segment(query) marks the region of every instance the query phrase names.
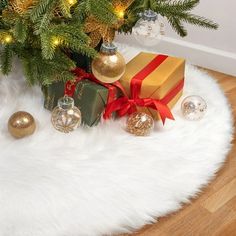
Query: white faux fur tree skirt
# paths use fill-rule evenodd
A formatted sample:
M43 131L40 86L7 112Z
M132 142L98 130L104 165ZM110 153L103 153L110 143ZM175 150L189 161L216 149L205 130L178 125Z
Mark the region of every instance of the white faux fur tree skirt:
M17 69L8 79L1 77L0 82L0 236L91 236L124 232L136 229L148 223L153 222L159 217L178 209L191 198L197 196L202 187L208 183L225 160L227 154L230 148L230 143L232 136L232 121L230 109L225 97L213 79L204 73L188 65L186 73L186 83L184 97L192 94L200 95L207 101L208 111L204 119L198 122L192 122L184 120L180 112L180 100L173 112L177 121L168 121L164 128L160 123L156 124L155 131L150 137L134 137L123 131L124 120L107 122L94 128L89 129L81 128L73 133L66 135L55 131L50 122L50 113L43 109L43 99L39 88L28 88L23 79L21 72ZM19 110L29 111L37 119L37 130L33 136L19 140L12 139L7 130L7 121L10 115ZM132 58L138 51L132 50L127 51L123 48L123 52L127 58Z

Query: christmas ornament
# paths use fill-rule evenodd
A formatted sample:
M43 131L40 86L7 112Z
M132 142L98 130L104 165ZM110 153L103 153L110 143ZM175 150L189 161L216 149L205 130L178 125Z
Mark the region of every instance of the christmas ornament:
M51 121L55 129L59 131L64 133L68 133L73 131L78 128L81 124L81 113L79 109L75 106L74 105L74 99L70 97L66 96L61 98L58 101L58 105L52 112L52 114Z
M98 55L92 62L92 71L95 77L100 81L106 83L112 83L118 80L122 77L125 72L125 69L126 65L125 60L122 55L118 52L117 51L117 47L112 43L103 43L100 51Z
M127 125L126 129L128 132L137 136L146 136L150 134L154 126L154 121L152 117L145 113L141 112L138 112L131 114L127 120Z
M36 128L36 124L34 119L32 115L24 111L20 111L15 113L9 118L8 123L8 129L11 135L16 138L22 138L33 134Z
M198 120L202 119L205 114L207 110L207 105L203 98L202 98L199 96L187 96L183 101L181 107L183 115L186 119L191 120Z
M158 20L158 14L155 12L151 10L147 10L140 14L141 17L137 22L134 27L132 31L136 40L141 44L147 46L154 46L158 44L162 38L164 25Z

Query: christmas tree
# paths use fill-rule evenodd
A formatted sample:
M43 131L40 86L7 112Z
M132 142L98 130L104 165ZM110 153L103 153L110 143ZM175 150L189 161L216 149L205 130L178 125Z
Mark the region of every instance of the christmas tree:
M70 71L76 66L74 61L69 56L70 52L79 52L89 57L95 57L97 52L94 48L101 40L106 41L113 41L116 31L128 33L132 33L132 29L139 18L139 14L147 9L151 9L167 19L171 26L182 37L188 35L183 23L187 23L216 30L217 26L213 21L195 15L190 12L199 2L199 0L179 0L175 1L167 0L115 0L111 1L107 0L38 0L1 0L0 5L0 41L2 45L1 50L1 70L3 74L8 74L11 70L14 56L18 57L22 63L26 78L30 84L36 84L46 85L56 81L67 81L74 78Z

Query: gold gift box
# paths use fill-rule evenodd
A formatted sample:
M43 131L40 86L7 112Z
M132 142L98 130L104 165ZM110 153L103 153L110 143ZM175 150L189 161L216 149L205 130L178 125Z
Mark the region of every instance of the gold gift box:
M140 98L147 98L162 99L174 88L184 79L185 67L185 60L180 58L172 57L168 57L165 61L161 63L158 67L143 80L141 90ZM124 87L128 95L130 96L130 84L133 77L150 63L157 55L156 54L141 52L128 63L126 67L126 71L120 81ZM139 111L143 111L149 114L151 114L154 119L159 119L158 112L150 108L137 107ZM171 108L174 106L182 95L183 89L178 92L176 96L168 103L168 107Z

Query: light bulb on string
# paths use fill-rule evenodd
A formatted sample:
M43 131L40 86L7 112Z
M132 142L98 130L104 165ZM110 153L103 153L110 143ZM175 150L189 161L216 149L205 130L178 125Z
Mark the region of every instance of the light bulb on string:
M77 0L68 0L69 5L72 6L76 4L77 2Z
M12 36L9 34L10 35L6 35L4 38L4 42L8 44L12 42L13 40Z
M52 44L56 47L60 45L61 43L61 39L58 37L54 37L52 40Z
M126 13L122 10L118 10L116 11L116 15L117 15L119 19L123 19L125 14Z
M115 13L117 17L118 20L116 26L117 30L122 24L123 26L125 14L125 10L122 8L120 7L115 9Z

